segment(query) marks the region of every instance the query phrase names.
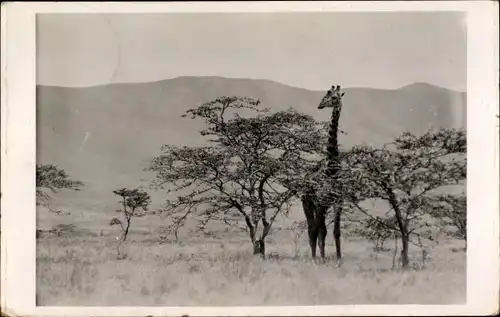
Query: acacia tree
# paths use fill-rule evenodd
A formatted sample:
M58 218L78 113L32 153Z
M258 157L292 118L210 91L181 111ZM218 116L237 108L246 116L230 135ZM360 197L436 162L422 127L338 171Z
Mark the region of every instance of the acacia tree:
M396 232L401 240L401 261L404 268L409 266L408 250L412 235L420 239L423 229L430 227L429 216L436 215L435 208L439 190L448 185L455 185L466 178L466 135L464 131L449 129L442 129L436 132L429 132L422 136L418 137L410 133L404 133L392 143L381 149L376 149L366 146L354 147L348 157L350 175L350 191L346 193L351 204L360 211L369 216L371 227ZM377 216L359 204L366 198L378 198L388 202L390 209L385 216Z
M316 163L309 156L321 151L322 142L317 141L324 138L322 126L311 117L289 110L270 114L267 109L259 108L260 102L251 98L233 97L221 97L188 111L184 116L203 120L208 127L199 133L207 138L207 146L194 147L166 145L162 147L163 154L153 159L148 170L156 172L157 177L152 186L158 188L167 188L168 197L162 212L171 219L170 229L175 232L190 218L196 218L198 222L198 230L205 230L207 223L211 221L219 221L232 226L239 226L242 222L253 245L254 254L265 255L265 239L271 229L273 222L280 213L286 214L293 198L300 190L300 179ZM244 117L236 112L246 111L249 115Z
M146 192L142 191L138 189L131 189L123 188L112 191L114 194L119 196L122 198L118 203L122 205L122 208L115 211L123 214L125 224L118 218L111 219L110 226L119 225L122 230L122 234L121 241L125 242L127 238L131 224L133 218L142 217L148 209L148 207L151 202L150 195Z
M52 212L58 214L62 211L54 208L53 209L51 197L48 192L55 193L62 189L69 189L79 191L84 184L80 181L70 179L69 175L62 169L53 164L36 164L36 204L41 205L47 208Z

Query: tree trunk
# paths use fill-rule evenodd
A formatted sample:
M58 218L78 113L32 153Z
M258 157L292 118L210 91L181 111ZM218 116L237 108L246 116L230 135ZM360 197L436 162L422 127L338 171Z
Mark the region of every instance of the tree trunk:
M408 254L409 246L409 236L407 233L403 233L405 234L402 234L402 243L401 258L403 270L409 267L409 258Z
M263 226L262 233L260 239L256 240L254 243L254 254L260 254L262 258L265 258L265 239L269 233L271 228L271 224L269 223L265 217L265 213L264 215L261 219Z
M264 239L257 239L253 244L253 254L256 255L260 255L263 259L265 256L265 243Z
M386 191L389 197L389 202L391 206L394 210L398 226L401 236L402 243L401 258L403 270L409 267L409 255L408 257L409 244L408 221L404 220L395 194L391 187L387 185L384 185Z
M131 218L127 219L127 225L124 232L123 241L124 242L126 241L129 230L131 223L131 219L129 219Z
M249 230L250 240L251 238L252 244L255 240L255 229L253 225L249 216L247 215L245 215L245 221Z
M392 269L396 269L397 267L397 259L396 261L398 250L398 237L396 233L394 233L394 250L392 262Z
M265 245L264 240L263 238L259 239L257 239L257 223L252 224L250 217L246 216L245 218L246 222L249 232L250 239L252 243L253 247L253 253L254 255L258 255L260 254L263 258L265 254Z

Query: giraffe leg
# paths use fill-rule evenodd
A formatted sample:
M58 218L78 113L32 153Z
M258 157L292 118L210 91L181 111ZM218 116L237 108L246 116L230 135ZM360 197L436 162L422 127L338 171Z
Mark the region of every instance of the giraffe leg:
M312 259L316 258L316 245L318 236L318 232L315 226L308 225L309 244L311 249Z
M311 199L311 197L306 195L302 198L302 202L303 208L305 214L308 227L309 244L311 249L312 256L313 260L316 256L317 229L316 227L315 212L315 208L314 204Z
M334 218L334 227L333 231L335 243L337 260L337 266L341 266L342 262L342 258L341 237L341 227L340 229L341 221L341 208L336 208Z
M319 226L318 231L318 245L320 250L320 254L322 259L325 259L325 242L327 234L326 224L323 224Z

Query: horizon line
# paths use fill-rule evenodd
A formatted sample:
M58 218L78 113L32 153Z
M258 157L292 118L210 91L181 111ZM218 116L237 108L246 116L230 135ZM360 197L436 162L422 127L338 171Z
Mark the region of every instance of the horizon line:
M280 82L275 80L263 78L237 77L230 77L215 75L203 75L199 76L193 75L180 75L175 77L174 77L148 81L128 82L115 82L107 84L100 84L85 86L68 86L56 85L36 84L36 86L59 88L82 89L103 87L117 85L124 85L151 84L184 78L215 78L231 80L242 80L267 81L297 89L301 89L313 92L323 92L329 89L329 84L325 90L317 89L310 89ZM418 81L402 85L397 88L377 88L365 86L349 86L341 88L343 89L368 89L381 90L394 91L415 85L427 85L459 93L467 93L463 91L433 84L426 82Z

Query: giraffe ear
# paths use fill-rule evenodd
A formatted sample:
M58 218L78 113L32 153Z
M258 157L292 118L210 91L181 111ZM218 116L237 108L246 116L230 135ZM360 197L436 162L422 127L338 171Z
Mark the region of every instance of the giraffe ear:
M342 98L345 94L345 93L344 91L341 95Z

